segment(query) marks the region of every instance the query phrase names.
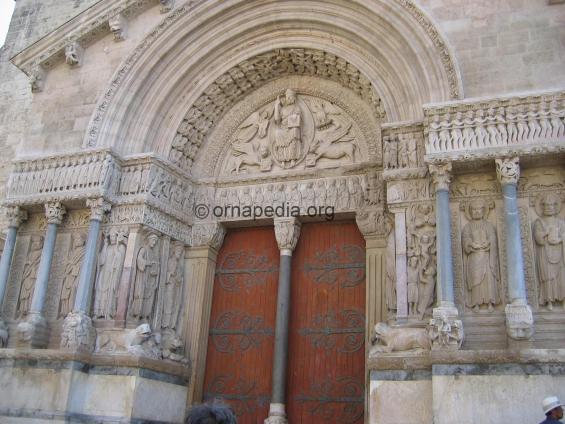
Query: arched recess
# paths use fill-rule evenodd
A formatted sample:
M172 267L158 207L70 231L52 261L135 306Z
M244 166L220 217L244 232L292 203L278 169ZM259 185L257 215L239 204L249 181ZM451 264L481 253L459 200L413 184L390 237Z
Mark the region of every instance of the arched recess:
M166 157L187 113L221 77L257 56L281 49L309 49L324 52L344 62L368 81L375 94L374 105L376 115L381 111L383 120L390 122L418 119L422 116L421 104L461 97L461 82L454 57L428 17L409 0L352 0L348 2L329 0L311 0L268 2L260 0L209 0L187 4L178 8L151 32L119 68L96 108L84 144L89 147L111 146L121 153L155 152ZM220 120L220 116L215 120L204 119L199 124L208 130ZM229 97L233 105L241 95L236 92ZM192 163L185 164L188 171Z

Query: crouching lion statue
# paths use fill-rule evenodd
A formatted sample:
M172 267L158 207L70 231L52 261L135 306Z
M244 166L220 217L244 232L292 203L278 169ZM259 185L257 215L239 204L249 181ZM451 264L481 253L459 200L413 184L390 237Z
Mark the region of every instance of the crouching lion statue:
M386 353L425 350L431 350L431 341L427 329L423 328L395 328L391 327L385 323L380 322L375 325L374 330L374 335L372 339L373 347L371 352Z

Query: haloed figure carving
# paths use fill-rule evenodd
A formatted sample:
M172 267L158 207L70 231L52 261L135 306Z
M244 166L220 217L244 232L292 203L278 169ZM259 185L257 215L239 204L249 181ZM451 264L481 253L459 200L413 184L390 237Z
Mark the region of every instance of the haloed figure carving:
M158 249L158 236L152 233L147 236L147 242L146 246L141 247L138 253L136 263L136 273L135 277L132 310L132 316L137 319L142 320L149 320L152 314L156 291L159 280L160 267Z
M65 267L65 275L63 281L60 300L59 313L59 317L64 317L72 310L76 294L77 282L80 269L85 253L85 244L86 238L84 234L80 233L73 235L72 247Z
M296 93L290 89L286 89L284 102L278 97L275 103L274 120L276 125L275 136L275 140L273 146L274 150L273 153L275 157L282 164L284 168L293 167L300 158L302 147L301 127L302 123L302 113L296 102Z
M489 208L482 199L470 201L469 208L469 213L471 220L463 229L462 242L464 253L465 276L468 293L467 304L477 313L482 305L488 305L488 310L493 311L495 305L499 303L498 289L500 278L496 230L492 224L486 220Z
M548 310L552 310L554 302L562 302L565 309L565 221L558 216L562 205L561 199L555 194L550 193L541 196L540 200L541 216L535 221L534 228L534 237L536 245L536 261L539 284L540 284L540 304L547 305Z

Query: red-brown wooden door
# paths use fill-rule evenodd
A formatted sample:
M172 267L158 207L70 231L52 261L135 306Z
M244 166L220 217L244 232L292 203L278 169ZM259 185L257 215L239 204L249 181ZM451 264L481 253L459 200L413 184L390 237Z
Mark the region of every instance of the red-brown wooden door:
M302 226L300 237L293 255L288 369L287 382L287 413L291 424L312 424L323 423L356 424L363 423L365 380L365 241L354 223L308 223Z
M240 424L262 424L268 413L271 391L277 289L278 283L279 252L272 227L237 229L228 231L218 257L215 275L204 388L204 401L219 397L232 406L236 413Z

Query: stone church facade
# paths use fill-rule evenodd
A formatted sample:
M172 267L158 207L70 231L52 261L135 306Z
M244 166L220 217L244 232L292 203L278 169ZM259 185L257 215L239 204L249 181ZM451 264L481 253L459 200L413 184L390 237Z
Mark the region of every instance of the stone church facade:
M3 205L0 274L0 422L82 422L181 423L190 405L219 398L232 405L241 423L472 423L541 421L541 400L551 394L565 399L565 3L558 0L461 1L457 0L105 0L47 1L18 0L0 63L0 199Z

